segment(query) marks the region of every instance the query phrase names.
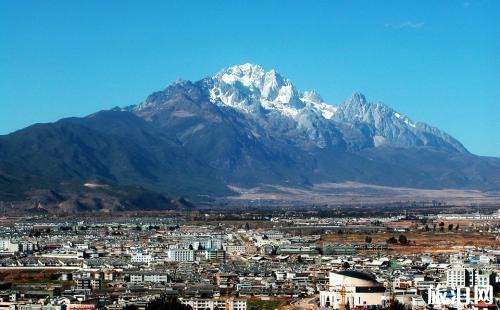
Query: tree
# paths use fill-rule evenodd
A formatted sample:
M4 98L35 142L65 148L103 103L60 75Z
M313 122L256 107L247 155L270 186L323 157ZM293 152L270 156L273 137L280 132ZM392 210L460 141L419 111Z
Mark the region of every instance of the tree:
M193 310L190 306L182 304L177 297L171 297L163 296L150 302L146 305L145 309L148 310Z
M342 263L342 269L345 270L349 269L350 268L350 264L346 261Z
M453 230L453 224L450 223L448 226L448 230L450 231Z
M404 245L408 244L408 240L406 236L404 235L400 235L398 239L399 243L403 245Z
M455 227L455 231L458 231L459 229L459 225L458 223Z
M366 236L365 238L365 242L367 243L371 243L372 242L372 238L370 236Z
M398 242L398 240L393 236L389 238L389 240L388 238L386 242L389 244L397 244Z
M387 309L392 310L403 310L405 309L404 304L400 303L397 299L393 298L391 298L389 306Z

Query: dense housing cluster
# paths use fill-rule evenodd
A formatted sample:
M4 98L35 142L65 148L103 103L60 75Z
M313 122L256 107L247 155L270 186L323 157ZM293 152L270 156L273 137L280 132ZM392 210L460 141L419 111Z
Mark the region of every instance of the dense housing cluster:
M210 221L211 214L204 215L205 221L193 220L186 216L144 217L125 219L44 221L40 218L19 220L3 224L0 229L0 309L23 310L108 309L146 309L151 302L157 300L173 301L193 309L231 309L236 310L257 309L266 304L287 309L379 309L400 306L415 309L449 307L451 303L459 308L478 308L494 305L500 282L499 214L438 214L410 217L404 212L388 216L384 215L377 218L345 217L263 216L254 221ZM433 249L417 238L420 234L426 239L435 238L436 244L448 240L482 237L487 243L452 245ZM470 296L457 298L439 294L456 294L458 288Z

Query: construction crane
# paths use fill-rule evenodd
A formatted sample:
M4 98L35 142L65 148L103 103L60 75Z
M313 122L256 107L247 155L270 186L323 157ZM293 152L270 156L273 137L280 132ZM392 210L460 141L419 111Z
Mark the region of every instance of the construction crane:
M231 308L231 301L235 300L233 299L235 298L229 298L225 300L225 310L230 310Z
M340 310L347 310L346 307L346 289L344 285L342 285L340 293L341 293L341 299Z

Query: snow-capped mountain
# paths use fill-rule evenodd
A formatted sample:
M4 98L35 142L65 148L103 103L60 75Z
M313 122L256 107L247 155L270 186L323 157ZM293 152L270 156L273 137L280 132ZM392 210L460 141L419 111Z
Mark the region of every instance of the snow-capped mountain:
M371 146L377 147L385 145L398 146L430 146L449 149L461 152L466 152L465 148L457 141L442 131L424 124L414 122L409 118L381 103L369 103L361 93L357 93L340 105L326 103L316 91L300 91L295 88L291 81L274 70L266 71L258 65L246 63L223 70L208 79L208 90L210 94L210 101L218 105L230 107L242 112L250 114L261 119L286 118L295 122L299 128L319 147L325 147L329 145L325 135L331 135L344 131L346 137L352 134L353 128L362 129L357 135L363 135L358 141L363 141L363 145L358 145L352 141L344 141L350 146L356 148Z
M260 186L266 184L306 189L313 184L349 181L381 185L426 188L471 188L485 190L500 190L500 159L482 157L471 154L456 140L439 129L414 121L380 102L373 103L357 92L340 104L326 103L316 91L299 91L291 81L274 70L266 71L257 65L245 64L231 67L199 81L176 81L163 90L155 92L137 105L97 112L86 117L63 119L55 123L34 125L5 136L0 136L0 194L10 195L9 188L22 188L32 180L44 180L40 184L59 184L63 182L95 182L119 185L140 185L148 189L170 195L186 195L192 197L207 197L233 195L231 188Z

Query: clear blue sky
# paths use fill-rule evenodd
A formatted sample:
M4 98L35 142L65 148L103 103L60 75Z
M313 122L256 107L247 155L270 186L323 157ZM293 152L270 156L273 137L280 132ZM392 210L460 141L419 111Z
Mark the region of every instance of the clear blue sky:
M328 102L339 103L358 90L374 101L382 101L415 120L429 123L446 131L461 141L470 151L482 155L500 156L500 1L304 1L101 1L46 1L0 0L0 134L5 134L36 122L48 122L69 116L83 116L101 109L138 103L153 91L161 89L177 78L197 80L230 65L248 62L258 63L266 69L274 68L289 78L300 89L317 89Z

